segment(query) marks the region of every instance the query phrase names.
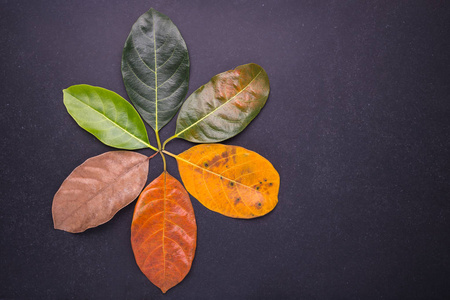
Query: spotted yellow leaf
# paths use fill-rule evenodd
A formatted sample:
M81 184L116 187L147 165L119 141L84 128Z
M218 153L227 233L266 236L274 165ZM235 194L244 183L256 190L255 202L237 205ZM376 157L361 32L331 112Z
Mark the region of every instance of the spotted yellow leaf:
M273 210L277 203L280 180L279 174L268 160L256 153L241 147L218 144L201 144L193 147L179 155L174 156L177 160L180 174L187 191L209 209L229 217L246 219L262 216Z

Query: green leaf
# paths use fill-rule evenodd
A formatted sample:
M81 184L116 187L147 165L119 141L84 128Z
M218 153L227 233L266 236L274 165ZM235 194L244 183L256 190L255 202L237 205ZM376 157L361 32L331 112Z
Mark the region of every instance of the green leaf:
M178 116L177 122L176 133L171 139L177 137L193 142L202 143L210 143L223 141L234 136L243 130L256 116L264 105L268 97L270 88L267 74L262 67L253 63L239 66L232 70L216 75L206 84L197 89L185 102L182 107Z
M169 18L153 9L150 10L137 19L125 43L122 58L122 74L127 92L132 102L144 119L154 130L158 131L170 121L179 109L188 90L189 76L189 58L186 45L178 29Z
M116 148L133 150L131 149L151 148L156 149L150 145L144 123L132 105L119 95L113 92L103 88L86 85L75 85L63 90L64 96L64 103L69 113L81 127L95 136L105 144Z

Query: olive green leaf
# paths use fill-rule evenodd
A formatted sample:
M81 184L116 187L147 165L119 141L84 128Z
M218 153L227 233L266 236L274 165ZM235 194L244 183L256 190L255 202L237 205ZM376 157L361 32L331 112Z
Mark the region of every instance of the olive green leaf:
M178 29L169 18L153 9L151 9L137 19L133 26L124 46L122 58L122 74L127 92L132 102L144 119L157 132L170 121L179 109L188 90L189 74L189 58L186 45Z
M202 86L189 96L183 105L178 116L177 122L176 133L171 139L178 137L192 142L203 143L208 143L219 142L234 136L243 130L256 116L264 105L268 97L270 88L267 74L263 68L258 65L252 63L237 67L233 70L222 73L215 76L206 84Z
M86 85L75 85L63 90L64 96L64 103L69 113L81 127L95 136L105 144L116 148L133 150L131 149L151 148L156 151L157 149L150 145L144 123L132 105L119 95L113 92L103 88Z

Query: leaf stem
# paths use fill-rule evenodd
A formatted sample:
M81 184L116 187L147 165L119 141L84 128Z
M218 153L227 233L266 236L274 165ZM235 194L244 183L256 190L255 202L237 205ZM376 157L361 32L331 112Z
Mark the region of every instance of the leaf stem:
M164 154L161 152L160 151L163 162L164 168L164 172L166 172L166 162Z
M147 147L157 152L156 154L155 152L155 156L159 151L159 150L151 145L147 143L144 143Z
M159 135L159 131L157 130L155 130L156 140L157 138L158 149L159 147L158 153L161 153L161 155L163 162L164 168L164 172L166 172L166 162L165 157L161 151L162 151L160 138Z
M149 160L156 156L160 151L158 151L152 155L148 157L148 161Z
M166 140L163 144L162 149L163 150L165 149L165 145L170 141L178 137L177 136L176 134Z
M159 135L159 131L157 130L155 130L155 133L157 141L158 147L158 151L162 150L161 149L161 144Z
M174 158L177 158L178 156L169 152L165 150L162 150L162 153L160 154L164 153Z

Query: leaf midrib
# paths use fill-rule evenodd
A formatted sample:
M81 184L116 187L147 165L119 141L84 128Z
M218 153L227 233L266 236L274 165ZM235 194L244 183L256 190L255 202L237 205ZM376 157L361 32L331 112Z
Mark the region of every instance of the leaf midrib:
M173 157L178 160L179 159L200 169L208 172L216 176L221 177L232 182L248 188L258 193L262 193L257 190L256 189L237 181L229 178L228 177L214 172L204 168L185 159L178 155L175 155L167 151L163 150L163 152Z
M263 69L261 67L261 69L255 77L240 91L235 95L219 106L215 109L186 128L178 133L175 134L175 137L177 137L186 131L195 126L202 121L208 117L212 114L217 111L225 105L226 105L235 98L246 89L247 89L247 87L251 85L254 80L260 75Z
M159 129L158 128L158 84L157 80L158 76L157 57L156 50L156 45L155 28L156 24L155 19L153 12L152 11L153 29L153 38L154 58L154 63L155 73L154 71L155 77L155 121L156 133Z
M166 261L165 242L165 237L166 217L166 187L166 171L164 171L164 185L163 204L163 225L162 242L163 260L164 264L163 268L164 272L164 283L166 279Z

